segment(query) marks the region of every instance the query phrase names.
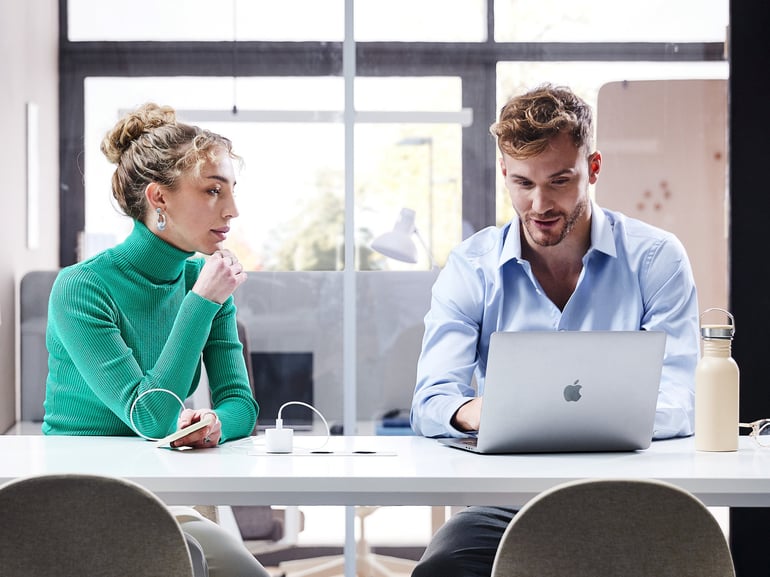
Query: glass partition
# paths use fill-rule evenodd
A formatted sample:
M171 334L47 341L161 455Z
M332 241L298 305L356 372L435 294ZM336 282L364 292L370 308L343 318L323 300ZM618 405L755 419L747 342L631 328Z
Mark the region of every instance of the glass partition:
M722 184L729 164L725 141L727 119L710 124L708 142L680 122L681 108L669 106L689 96L699 119L723 110L718 85L696 86L693 81L725 83L728 73L725 40L728 0L684 0L677 2L573 2L509 0L355 0L233 0L214 3L200 0L138 0L106 3L95 0L59 0L67 19L61 53L62 265L122 241L132 224L115 212L109 189L112 168L99 152L99 142L121 113L149 100L174 106L182 119L228 135L245 162L236 187L240 213L228 242L249 269L249 281L235 293L240 317L247 326L255 360L263 362L262 375L301 374L298 388L334 424L340 424L352 382L356 417L365 432L386 412L408 409L431 287L452 248L479 228L504 224L513 213L498 175L497 152L488 129L506 97L544 81L570 85L596 108L599 143L607 156L607 168L594 193L608 207L632 211L680 234L694 254L700 241L678 226L695 213L720 229L725 222ZM659 174L648 165L650 148L682 145L681 134L694 137L691 154L676 161L712 185L712 211L677 176ZM392 227L402 208L411 208L425 248L418 244L415 264L387 258L371 250L371 240ZM725 297L726 257L707 270L697 263L698 283L717 300ZM355 43L352 67L344 45L346 7L351 8ZM648 82L687 81L690 88L661 84L663 97L637 97ZM345 267L345 236L351 218L354 226L354 260ZM346 346L354 342L354 379L346 377ZM346 120L353 119L353 148L346 148ZM654 141L638 131L655 126L661 138ZM347 335L346 310L354 312L353 336ZM346 81L354 75L352 102L346 102ZM616 125L637 136L623 139L612 131ZM344 289L352 271L355 279L353 295ZM626 81L634 98L618 97ZM728 240L717 235L721 252ZM345 196L352 189L352 211Z

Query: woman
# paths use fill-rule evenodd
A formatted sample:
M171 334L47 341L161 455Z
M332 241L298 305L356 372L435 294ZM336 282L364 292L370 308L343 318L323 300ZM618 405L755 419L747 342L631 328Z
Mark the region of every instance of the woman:
M113 195L123 212L134 220L134 229L123 243L60 272L51 291L47 337L49 360L43 433L54 435L137 435L154 440L213 414L213 423L174 442L174 447L212 448L225 441L250 435L259 409L252 396L237 330L232 292L247 278L236 256L223 247L231 219L238 216L234 195L235 181L231 141L217 134L178 122L173 109L149 103L124 116L104 138L101 150L117 167L112 179ZM212 576L268 575L241 542L190 508L172 508L185 531L201 543ZM212 409L194 410L179 406L196 390L203 360L210 385ZM209 257L191 259L197 252Z

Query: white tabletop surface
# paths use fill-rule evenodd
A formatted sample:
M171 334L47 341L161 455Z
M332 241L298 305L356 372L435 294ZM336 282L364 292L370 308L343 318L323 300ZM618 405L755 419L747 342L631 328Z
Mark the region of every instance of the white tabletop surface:
M538 493L558 483L579 478L654 478L671 482L693 492L708 506L737 506L770 507L770 449L759 448L748 437L742 437L739 451L730 453L695 452L692 438L654 442L649 450L627 453L508 455L477 455L439 445L435 440L412 436L332 436L323 448L332 454L310 454L310 450L322 446L325 436L295 436L295 455L266 455L263 435L231 442L214 449L191 451L162 450L139 438L107 437L62 437L34 435L4 435L0 437L0 483L27 475L72 472L111 475L131 479L151 490L169 504L372 505L457 505L476 504L521 505Z

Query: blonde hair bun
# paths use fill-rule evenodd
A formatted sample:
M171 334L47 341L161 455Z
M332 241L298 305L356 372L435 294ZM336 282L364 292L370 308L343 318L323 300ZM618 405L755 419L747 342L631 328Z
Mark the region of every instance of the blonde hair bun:
M101 144L101 150L107 159L113 164L117 164L123 154L131 145L135 141L143 135L151 132L155 129L163 126L176 124L176 114L173 108L152 103L146 103L135 110L125 115L106 135Z

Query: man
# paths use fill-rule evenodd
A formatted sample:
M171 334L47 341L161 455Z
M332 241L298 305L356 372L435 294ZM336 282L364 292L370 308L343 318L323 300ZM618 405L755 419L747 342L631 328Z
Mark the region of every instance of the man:
M593 149L593 124L591 108L568 88L546 84L510 100L503 108L498 122L491 127L501 154L499 163L516 215L506 226L485 228L462 243L451 254L433 289L431 308L425 319L425 332L410 420L416 433L431 437L472 435L479 427L490 335L496 331L557 330L662 330L668 334L654 429L655 439L693 434L694 372L699 355L698 304L690 264L684 248L674 235L621 214L600 208L589 196L589 186L596 183L602 166L602 154ZM489 576L499 540L516 511L497 507L470 507L453 516L435 536L412 576ZM471 382L475 375L478 393Z

